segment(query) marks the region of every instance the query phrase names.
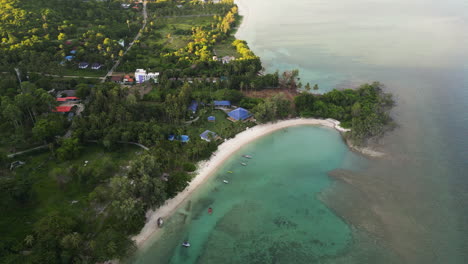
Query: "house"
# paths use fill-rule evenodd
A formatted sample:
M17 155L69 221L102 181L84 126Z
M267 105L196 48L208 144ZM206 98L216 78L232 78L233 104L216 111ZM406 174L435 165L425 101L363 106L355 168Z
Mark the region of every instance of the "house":
M210 122L215 122L216 118L214 116L210 116L206 119Z
M56 98L56 101L59 102L78 102L80 99L77 97L62 97L60 98Z
M110 80L115 83L121 83L122 81L122 76L111 76L111 79Z
M214 101L214 107L217 108L230 108L231 106L231 105L230 101Z
M123 82L126 84L133 84L134 82L134 78L129 75L125 75L123 79Z
M218 137L216 133L209 130L204 131L202 134L200 134L201 139L207 141L207 142L211 142L211 139L215 139L215 141Z
M188 106L188 110L192 111L193 114L195 114L197 110L198 106L198 102L194 100L193 99L189 107Z
M80 62L78 65L78 66L80 69L84 69L88 68L89 64L90 63L84 62Z
M65 56L65 58L64 56L65 60L69 61L73 60L74 56Z
M72 50L71 49L70 54L74 54L73 55L77 53L77 50Z
M76 90L61 90L63 91L58 91L57 93L58 97L57 95L58 98L60 94L60 97L75 97L76 95Z
M72 108L75 106L58 106L52 111L54 112L67 113L72 111Z
M221 58L223 64L227 64L236 59L234 58L236 57L230 56L224 56L223 58L222 56L222 60Z
M121 7L127 9L132 5L130 4L128 4L123 3L122 2Z
M186 143L190 141L188 140L190 140L188 135L182 135L180 136L180 140L182 143Z
M174 134L170 134L168 137L169 142L170 141L173 141L175 139L175 135Z
M103 65L99 63L93 63L91 67L91 69L95 70L99 70Z
M241 107L238 108L228 113L229 118L228 119L235 122L238 121L242 121L252 116L249 112L249 111Z
M137 69L135 73L135 78L137 83L139 84L147 81L152 79L155 83L157 83L159 72L148 72L147 74L147 71L142 69Z

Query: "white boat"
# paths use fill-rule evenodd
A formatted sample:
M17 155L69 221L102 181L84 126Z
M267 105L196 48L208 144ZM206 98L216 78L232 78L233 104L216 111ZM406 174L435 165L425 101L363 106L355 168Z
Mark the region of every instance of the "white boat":
M248 155L242 155L242 157L250 159L252 159L252 156Z
M190 247L190 243L186 242L185 242L181 244L183 245L182 246L186 247Z
M224 180L222 181L226 184L230 183L226 180Z
M241 165L246 166L247 166L247 163L241 162Z

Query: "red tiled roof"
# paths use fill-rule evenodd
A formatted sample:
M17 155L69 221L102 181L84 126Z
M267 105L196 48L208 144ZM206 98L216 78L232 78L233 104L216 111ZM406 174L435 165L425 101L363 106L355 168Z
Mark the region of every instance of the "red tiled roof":
M52 111L54 112L70 112L73 107L74 106L57 106L55 110Z
M60 102L64 102L70 100L79 100L79 98L77 97L63 97L61 98L57 98L56 101Z

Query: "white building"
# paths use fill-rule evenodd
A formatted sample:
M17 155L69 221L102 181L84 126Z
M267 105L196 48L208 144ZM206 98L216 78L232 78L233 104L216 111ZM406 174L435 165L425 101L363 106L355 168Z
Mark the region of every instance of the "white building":
M142 69L137 69L135 73L135 77L136 83L142 83L152 79L155 81L153 82L157 82L159 74L159 72L153 72L155 73L148 72L147 74L147 71Z

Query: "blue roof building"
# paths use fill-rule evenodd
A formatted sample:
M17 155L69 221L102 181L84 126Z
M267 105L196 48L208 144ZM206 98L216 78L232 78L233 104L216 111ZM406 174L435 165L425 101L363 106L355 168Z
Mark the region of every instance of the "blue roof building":
M73 56L65 56L65 60L70 61L75 57Z
M210 122L214 122L216 119L214 116L210 116L206 119Z
M71 49L70 54L76 54L78 52L76 50L72 50Z
M198 106L198 102L194 100L193 100L188 108L188 110L192 111L194 114L197 110Z
M85 62L80 62L78 66L80 69L86 69L89 65L89 63Z
M187 135L181 135L180 137L180 141L183 143L185 143L189 141L189 136Z
M230 101L214 101L214 106L217 107L230 107L231 105Z
M217 135L216 133L209 130L204 131L200 136L201 138L202 139L206 141L209 142L212 140L210 139L214 139L218 136Z
M170 141L173 141L175 139L175 135L174 134L170 134L168 137L169 142Z
M246 109L240 107L228 113L228 116L235 121L242 121L252 116Z

